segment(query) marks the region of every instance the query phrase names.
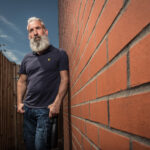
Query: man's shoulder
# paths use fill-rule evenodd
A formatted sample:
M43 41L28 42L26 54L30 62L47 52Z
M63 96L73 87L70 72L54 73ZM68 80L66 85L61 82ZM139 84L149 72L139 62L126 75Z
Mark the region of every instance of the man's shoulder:
M23 61L24 61L33 56L33 52L32 52L25 54L25 55L23 59Z
M51 46L52 50L53 50L58 53L62 53L65 52L66 54L66 51L65 50L61 48L57 48L52 45Z
M31 53L28 53L24 56L26 57L33 56L33 52L29 52Z

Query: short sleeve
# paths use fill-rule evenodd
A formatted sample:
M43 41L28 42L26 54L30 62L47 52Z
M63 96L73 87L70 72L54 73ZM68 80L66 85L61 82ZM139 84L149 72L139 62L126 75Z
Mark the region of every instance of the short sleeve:
M26 74L26 70L25 61L25 57L22 62L20 67L19 74Z
M64 50L60 50L60 54L59 67L59 71L65 70L69 70L69 62L68 57L65 51Z

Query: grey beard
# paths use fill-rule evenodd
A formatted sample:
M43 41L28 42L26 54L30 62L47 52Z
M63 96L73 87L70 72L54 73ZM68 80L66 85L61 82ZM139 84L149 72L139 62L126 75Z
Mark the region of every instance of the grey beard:
M48 49L48 47L50 44L48 37L49 36L44 35L39 37L42 39L36 40L35 39L35 38L30 39L30 48L33 50L31 51L38 52L45 50L47 47Z

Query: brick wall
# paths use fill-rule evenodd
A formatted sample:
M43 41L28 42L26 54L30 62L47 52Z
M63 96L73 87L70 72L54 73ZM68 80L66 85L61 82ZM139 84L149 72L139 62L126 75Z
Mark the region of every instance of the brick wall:
M150 0L67 0L59 0L59 33L60 47L66 50L69 56L70 66L70 87L68 95L63 103L64 119L64 149L67 150L71 149L76 150L96 150L100 149L105 150L150 150Z

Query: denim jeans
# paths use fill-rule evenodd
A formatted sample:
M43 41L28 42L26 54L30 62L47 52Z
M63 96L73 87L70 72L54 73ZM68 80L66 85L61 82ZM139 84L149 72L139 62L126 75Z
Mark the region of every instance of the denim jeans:
M50 140L51 128L53 120L49 118L49 109L47 108L29 108L25 106L24 107L25 112L24 115L24 140L26 148L26 150L50 150Z

